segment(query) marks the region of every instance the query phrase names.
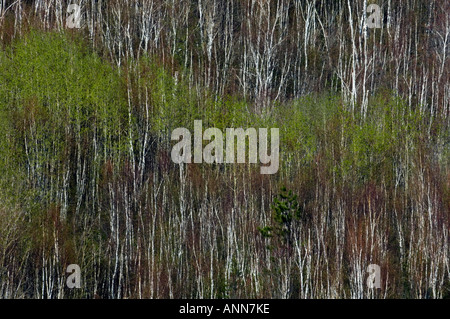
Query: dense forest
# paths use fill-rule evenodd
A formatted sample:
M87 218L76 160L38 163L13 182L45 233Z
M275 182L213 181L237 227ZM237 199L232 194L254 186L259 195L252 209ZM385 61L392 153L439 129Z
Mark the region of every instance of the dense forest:
M450 1L441 0L320 0L78 0L0 0L0 298L450 298ZM194 120L202 120L204 127L229 128L280 128L280 166L277 174L261 175L259 164L175 164L171 159L171 132L178 127L193 128ZM369 264L381 266L381 288L369 288L366 283ZM81 288L67 288L67 265L80 265ZM381 8L380 28L369 27L367 7L373 2ZM81 6L79 25L74 28L69 24L71 3Z

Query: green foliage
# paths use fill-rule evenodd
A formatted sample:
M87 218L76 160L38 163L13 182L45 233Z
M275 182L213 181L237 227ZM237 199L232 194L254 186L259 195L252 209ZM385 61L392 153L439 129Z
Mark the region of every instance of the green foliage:
M136 60L137 66L131 76L135 90L134 95L139 97L141 103L149 103L152 117L149 118L151 129L153 134L167 137L174 128L179 127L184 127L193 129L194 120L202 120L204 127L216 127L223 130L228 127L236 127L245 126L254 122L247 120L251 117L247 107L247 103L233 97L220 97L212 96L207 90L190 87L186 79L181 75L177 73L176 77L171 75L163 66L157 63L147 56L143 56L138 62Z
M32 31L24 40L15 43L0 60L0 73L3 79L0 89L1 102L0 111L8 122L1 125L9 127L6 131L12 148L19 146L23 149L27 148L25 144L36 140L40 143L29 151L36 152L27 156L48 161L51 154L54 160L61 160L67 143L72 137L79 142L91 140L95 133L102 148L113 148L112 153L121 150L120 141L126 119L126 104L122 94L120 78L110 65L104 62L94 53L87 51L81 41L76 41L63 34L57 33L41 33ZM9 153L16 155L16 151L10 149Z
M235 96L218 96L186 79L184 73L172 74L167 67L147 56L125 62L120 71L88 49L83 41L64 33L33 32L0 53L0 182L2 219L0 227L5 234L10 219L20 216L20 220L10 222L24 235L13 246L23 251L23 261L31 256L40 262L46 258L53 258L55 242L60 245L60 256L92 256L97 266L89 268L92 276L98 272L96 267L111 271L115 250L131 254L134 263L124 264L117 268L131 269L126 278L129 292L138 273L143 283L162 274L175 283L185 276L190 279L180 284L181 290L198 294L197 280L204 269L215 269L207 279L211 285L207 293L225 298L242 295L252 281L257 285L272 287L273 279L284 271L283 264L296 253L292 243L305 244L309 239L304 235L323 236L309 225L320 220L331 233L337 225L335 213L337 204L348 222L354 220L365 226L364 214L352 216L360 210L397 211L406 235L411 221L405 218L415 204L412 194L415 188L405 189L406 181L421 174L434 183L428 185L438 208L436 220L444 222L450 192L447 176L450 155L449 124L442 118L429 119L392 93L371 96L366 117L348 111L340 96L326 93L310 95L285 103L278 102L258 113L253 111L251 103ZM177 127L192 128L194 120L203 120L203 127L217 127L224 132L227 127L280 128L281 167L278 174L271 176L254 176L251 171L210 170L204 166L188 165L182 173L170 162L170 132ZM270 238L270 250L259 251L253 236L254 222L266 214L270 205L270 224L257 229L263 238ZM338 245L333 234L328 232L320 244ZM249 216L229 217L227 204L235 211L247 211ZM255 265L269 252L270 267ZM104 286L109 273L90 280ZM263 267L256 277L250 278L250 267ZM404 286L404 295L414 296L413 288ZM403 265L393 267L406 275L406 259ZM285 185L270 204L270 194L276 193L280 185ZM165 267L182 267L182 271L166 271ZM63 201L67 201L67 216L63 216ZM352 235L353 228L345 228L345 235ZM151 252L156 256L138 255L144 251ZM254 253L261 253L256 260L251 259ZM313 241L311 250L320 249ZM311 269L321 277L320 269ZM381 228L392 223L383 221ZM332 260L335 249L329 249ZM214 233L214 239L204 237ZM370 207L364 206L368 197ZM145 156L145 165L139 162Z
M293 222L301 220L301 210L297 199L297 195L294 195L292 191L285 188L287 187L282 187L280 192L276 198L275 196L274 202L271 207L273 211L272 218L272 225L259 228L259 230L262 236L267 238L272 237L276 237L281 239L283 243L291 242L291 233L294 227Z
M282 187L278 197L275 198L274 203L272 207L274 211L274 219L277 224L281 227L284 235L284 230L288 230L293 218L300 219L300 212L299 205L297 200L297 196L293 194L291 190L287 191L286 187Z

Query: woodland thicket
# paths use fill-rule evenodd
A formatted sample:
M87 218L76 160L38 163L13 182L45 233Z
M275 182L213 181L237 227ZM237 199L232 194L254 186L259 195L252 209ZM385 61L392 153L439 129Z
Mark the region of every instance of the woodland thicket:
M378 0L382 13L381 28L368 29L364 12L371 1L255 0L200 0L72 1L82 6L81 29L68 29L66 24L68 0L0 0L0 298L450 298L450 85L449 81L450 7L448 0ZM174 164L171 159L171 131L179 126L193 130L194 120L203 120L203 127L280 128L280 169L275 175L260 175L260 164ZM81 266L81 289L71 289L66 286L68 264ZM371 289L366 286L368 264L381 266L381 288Z

